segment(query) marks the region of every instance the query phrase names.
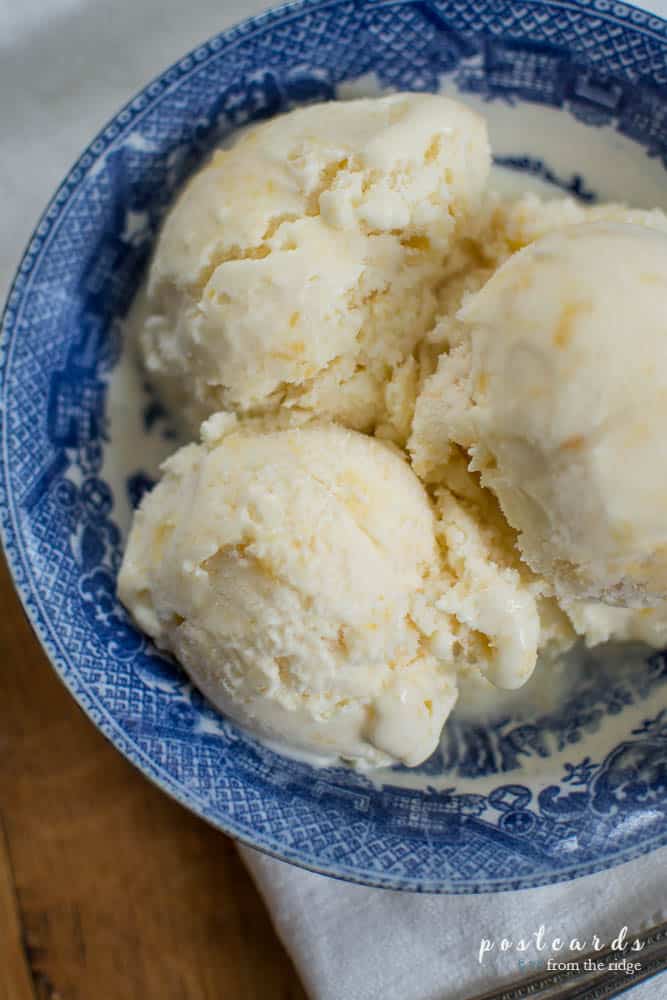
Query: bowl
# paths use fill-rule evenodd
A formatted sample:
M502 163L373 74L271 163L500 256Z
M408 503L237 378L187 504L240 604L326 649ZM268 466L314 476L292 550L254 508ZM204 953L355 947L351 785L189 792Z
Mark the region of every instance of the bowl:
M621 199L637 206L667 206L667 22L635 8L609 1L402 0L355 3L339 0L305 0L264 14L206 42L147 86L92 141L55 194L32 237L8 299L0 344L0 519L7 558L27 614L57 672L95 724L147 776L183 804L239 840L288 861L330 875L392 889L461 893L515 889L566 880L618 864L667 843L667 654L629 646L576 653L556 671L542 671L529 697L503 701L487 719L462 713L448 722L440 750L421 767L363 774L341 767L321 767L253 739L215 711L180 671L133 628L116 597L115 582L132 508L154 479L157 461L175 446L168 416L123 351L123 319L141 281L162 216L186 176L234 129L300 103L396 89L456 92L488 117L500 184L570 193L580 199Z

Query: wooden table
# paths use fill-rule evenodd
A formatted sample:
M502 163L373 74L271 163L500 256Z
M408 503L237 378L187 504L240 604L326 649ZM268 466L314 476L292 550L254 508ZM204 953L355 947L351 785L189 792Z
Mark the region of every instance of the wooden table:
M52 671L22 612L3 562L0 578L0 1000L274 1000L305 1000L294 970L272 928L260 898L237 855L232 841L202 822L157 790L112 748L85 717Z

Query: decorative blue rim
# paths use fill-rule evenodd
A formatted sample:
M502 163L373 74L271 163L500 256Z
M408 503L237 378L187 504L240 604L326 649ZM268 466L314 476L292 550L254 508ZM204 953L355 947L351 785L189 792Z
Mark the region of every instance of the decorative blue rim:
M660 833L633 846L626 843L618 851L600 848L599 860L557 865L550 871L538 867L536 874L486 879L473 875L455 880L434 876L432 861L440 846L428 839L428 823L418 832L405 832L397 839L411 863L398 861L395 866L399 874L369 868L361 848L352 862L330 856L323 862L321 848L292 847L284 831L264 831L220 813L220 807L209 806L149 755L121 726L80 677L74 655L56 631L35 576L11 481L12 451L7 418L12 403L8 395L14 350L20 334L22 311L30 295L32 277L60 227L64 225L74 197L104 157L146 115L170 88L176 87L212 59L278 25L284 27L309 14L334 8L359 9L359 5L341 0L300 0L253 18L201 45L151 82L103 128L72 168L41 217L22 259L5 307L0 344L0 437L3 457L0 466L0 533L13 579L29 620L60 677L85 712L110 741L151 780L177 800L237 840L283 860L326 875L385 888L430 892L473 893L528 888L583 876L622 863L667 844L667 821L660 826ZM602 0L559 2L548 0L525 0L522 9L557 18L559 13L580 12L640 35L663 50L667 44L667 21L631 6ZM496 34L503 31L502 11L511 9L507 2L433 2L429 0L369 0L362 6L366 12L420 8L437 16L440 8L484 7L496 11ZM521 785L504 784L493 793L498 810L506 795L503 816L513 816L515 824L521 822ZM245 752L269 759L272 753L235 732L225 723L227 742L242 741ZM575 786L587 789L572 795L586 796L593 780L585 762L571 766ZM337 787L336 772L326 771L321 782L338 792L343 785L367 785L366 779L345 777ZM457 808L474 820L477 796L458 796ZM336 810L323 795L313 815L329 813L337 823ZM649 733L663 733L665 721L663 714L645 722ZM294 772L302 781L313 781L309 768L294 764ZM430 863L420 868L419 853L431 851ZM352 829L349 810L340 813ZM667 81L657 81L661 90Z

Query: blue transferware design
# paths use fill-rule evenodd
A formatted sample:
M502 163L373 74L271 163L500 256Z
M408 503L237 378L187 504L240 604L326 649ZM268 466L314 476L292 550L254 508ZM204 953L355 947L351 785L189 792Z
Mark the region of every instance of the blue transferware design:
M642 659L642 669L638 670L635 658L631 658L627 664L606 664L602 653L588 658L581 652L578 661L578 680L575 688L558 700L555 710L543 713L536 711L522 720L503 715L483 725L451 719L444 733L440 750L421 767L427 773L449 773L465 778L475 778L514 771L528 758L547 758L565 751L599 732L609 718L620 715L626 708L645 701L653 694L664 698L664 688L667 683L667 655L657 652Z
M550 168L541 158L524 155L495 155L493 159L496 166L518 171L541 180L587 204L592 204L597 200L595 193L587 187L582 175L576 172L566 177L561 177Z
M32 237L7 303L0 346L1 525L7 556L27 613L61 677L99 728L148 776L180 801L241 840L314 870L379 886L433 892L476 892L520 888L571 878L613 865L667 843L667 658L661 653L582 659L575 686L546 710L528 715L513 711L484 725L455 720L448 725L441 750L414 774L399 768L377 777L337 767L316 769L251 739L214 710L179 670L131 626L114 593L128 513L152 483L154 473L143 464L143 444L119 440L109 419L109 381L119 364L123 318L142 277L159 222L179 185L215 144L236 127L305 101L329 99L352 79L381 88L460 90L472 103L481 102L503 138L506 126L538 113L566 138L560 163L545 128L543 147L531 128L513 148L501 147L499 162L587 200L606 182L597 158L576 158L581 142L603 143L632 161L634 171L661 192L667 184L656 172L667 159L667 23L646 13L608 0L503 2L499 0L305 0L257 18L205 43L149 85L93 141L60 187ZM147 439L171 434L158 401L142 393L129 402Z

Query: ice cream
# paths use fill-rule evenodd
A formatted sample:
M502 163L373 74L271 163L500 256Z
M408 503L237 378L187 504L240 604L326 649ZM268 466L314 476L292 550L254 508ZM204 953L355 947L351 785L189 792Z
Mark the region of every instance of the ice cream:
M166 464L164 478L136 515L119 582L119 594L140 626L177 657L203 691L227 714L260 733L286 738L290 744L377 763L400 760L413 765L431 753L457 694L454 669L430 652L438 627L449 632L449 620L427 603L430 580L439 574L433 514L423 489L405 461L382 443L334 426L261 433L225 430L225 418L217 417L204 426L205 443L180 450ZM434 643L447 649L452 640Z
M372 763L419 763L436 748L443 723L456 700L456 670L473 668L501 686L521 685L535 666L539 629L535 591L494 547L492 529L481 530L463 500L443 490L436 511L409 465L392 446L338 426L313 424L292 430L262 431L236 426L234 418L221 413L204 424L202 444L182 448L165 465L163 479L136 513L119 580L119 593L138 625L182 663L197 684L226 714L261 734L279 736L290 744Z
M518 533L518 544L526 564L553 585L561 599L583 598L626 606L655 604L667 595L667 439L662 431L667 419L667 235L652 229L624 223L598 223L566 227L542 238L512 256L476 294L468 297L458 315L459 343L443 355L418 404L412 446L420 464L430 467L444 477L452 443L464 450L481 480L497 497L508 522Z
M443 97L425 94L398 94L380 99L332 103L299 109L245 132L232 148L218 151L207 166L190 181L167 218L151 266L140 342L148 373L195 434L201 420L216 410L289 416L293 422L316 413L365 432L383 426L385 435L400 440L409 419L401 398L413 375L412 350L433 322L445 259L457 229L479 205L489 169L490 156L484 121L463 106Z
M166 219L136 315L145 366L173 412L202 443L186 446L165 463L163 478L136 513L119 578L119 594L138 625L177 659L215 706L259 736L367 765L418 764L434 751L460 685L484 694L525 684L541 652L548 662L581 637L590 645L618 638L667 645L667 441L660 432L667 415L667 222L663 213L526 196L512 203L485 191L490 157L484 122L460 104L435 95L399 94L388 97L306 107L249 130L193 177Z
M420 390L426 377L434 372L440 355L468 338L465 326L457 317L465 299L480 289L511 256L540 238L569 226L595 222L626 223L658 230L667 234L667 216L658 209L649 210L633 209L616 203L583 204L571 198L542 199L531 193L516 199L505 199L493 192L487 192L478 211L466 217L450 250L443 272L443 281L438 293L438 319L418 346L417 353ZM411 448L418 473L431 481L432 465L436 460L437 440L421 441L421 431L415 427ZM415 424L425 415L423 406ZM442 434L438 432L438 441L443 442Z
M631 608L610 606L599 602L575 601L563 601L563 607L577 635L581 636L590 648L611 641L625 641L640 642L658 649L667 649L667 603L664 602L654 607Z

